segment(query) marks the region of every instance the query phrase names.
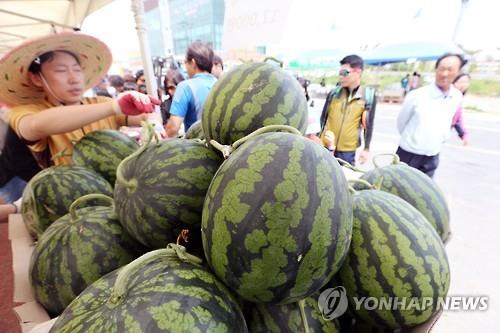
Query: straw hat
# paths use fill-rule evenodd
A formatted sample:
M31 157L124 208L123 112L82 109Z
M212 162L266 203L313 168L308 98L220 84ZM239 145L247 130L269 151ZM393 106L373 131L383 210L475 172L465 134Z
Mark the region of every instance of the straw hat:
M112 61L112 56L110 51L106 44L92 36L79 33L68 32L46 36L28 41L13 49L0 59L0 101L12 106L35 103L45 98L45 94L42 89L38 88L31 84L28 75L28 68L35 59L46 52L60 50L66 50L71 52L78 56L85 76L84 88L89 89L102 79L109 69Z

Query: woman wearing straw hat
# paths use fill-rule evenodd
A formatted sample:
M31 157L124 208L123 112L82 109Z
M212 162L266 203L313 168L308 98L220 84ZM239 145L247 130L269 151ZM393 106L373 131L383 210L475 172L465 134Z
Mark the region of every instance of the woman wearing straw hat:
M151 112L160 101L146 95L131 91L120 94L115 100L103 97L83 98L83 93L102 79L110 67L112 58L109 49L104 43L93 37L79 33L63 33L32 40L12 50L0 60L0 101L12 106L9 115L10 126L28 146L42 169L52 164L69 164L72 160L66 156L55 155L63 151L70 154L72 150L72 142L76 141L89 132L100 129L117 129L122 125L139 125L141 117L129 117Z
M83 98L83 93L102 79L110 67L112 59L110 51L104 43L93 37L78 33L62 33L31 40L10 51L0 61L0 101L11 107L8 115L10 127L27 146L40 167L45 168L51 165L68 164L72 161L67 155L72 152L72 142L77 141L87 133L101 129L117 129L123 125L139 125L142 118L141 114L152 112L155 104L159 105L159 100L134 91L125 92L113 99L103 97ZM8 214L16 212L17 208L13 205L0 205L0 220ZM63 152L67 154L57 154Z

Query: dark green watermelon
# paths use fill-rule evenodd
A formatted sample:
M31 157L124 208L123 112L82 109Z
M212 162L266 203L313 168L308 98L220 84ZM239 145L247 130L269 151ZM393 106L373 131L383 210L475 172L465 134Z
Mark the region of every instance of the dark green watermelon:
M373 184L379 184L382 179L380 190L391 193L401 198L409 203L424 215L438 233L443 241L447 241L450 234L450 214L447 202L443 193L433 179L416 169L401 163L373 169L364 174L361 178Z
M51 331L55 333L86 333L129 332L154 333L166 332L171 333L224 333L244 333L248 332L243 315L237 303L225 286L221 283L206 269L194 263L193 259L177 247L177 254L172 248L154 251L143 256L122 269L111 273L96 282L80 294L69 306L57 320Z
M113 206L96 206L77 209L77 206L83 205L91 199L96 200L96 195L87 195L77 200L72 206L70 214L65 215L52 224L41 236L36 244L32 255L30 269L30 279L33 287L36 300L53 316L59 315L73 299L88 286L101 277L110 272L127 264L144 252L140 245L126 233L118 220ZM108 197L107 201L112 203L113 199Z
M76 143L73 148L72 159L74 164L91 169L105 178L109 183L113 185L116 179L116 168L123 159L131 154L138 149L138 145L135 140L129 137L125 134L115 130L107 129L94 131L87 134Z
M267 304L263 303L259 304L247 304L248 310L247 324L251 333L301 333L305 332L304 326L304 322L302 318L299 303L291 303L284 305ZM304 311L309 329L310 333L339 333L339 328L336 320L327 320L323 318L318 306L317 295L313 297L309 297L304 300Z
M335 281L346 289L351 311L357 319L373 326L392 329L415 326L426 321L438 311L438 299L447 296L450 280L450 274L448 262L444 247L438 235L422 214L405 201L394 195L379 190L367 190L354 193L354 222L352 240L349 253ZM386 305L369 310L362 306L361 309L356 309L354 298L373 297L388 303L396 298L400 300L406 299L408 305L413 297L417 304L404 309L397 306ZM426 303L425 298L432 300L431 304Z
M175 242L182 229L189 229L193 235L199 234L202 208L207 189L213 177L221 162L221 158L213 151L201 143L193 140L173 139L155 144L151 144L122 162L119 168L114 197L121 223L129 233L143 244L151 248L163 248L170 242Z
M311 295L328 282L339 267L349 247L352 225L352 203L346 180L338 163L328 151L315 143L301 136L287 133L266 133L249 140L235 151L222 165L215 176L207 193L203 210L202 225L203 246L208 263L220 279L247 301L258 302L288 303L297 301Z
M49 225L69 212L70 205L77 199L85 194L99 193L107 195L112 195L113 191L112 187L104 178L92 171L83 167L77 166L67 166L63 165L48 168L40 172L29 181L23 193L21 213L28 229L33 236L38 236L42 234Z
M208 143L212 139L222 144L229 145L262 127L270 125L287 125L297 128L304 134L308 123L308 112L307 103L302 88L295 78L278 67L265 63L249 63L238 66L223 76L212 88L205 103L202 118L203 131Z
M185 139L203 139L205 138L204 135L201 120L199 120L194 123L191 126L187 131L184 136Z

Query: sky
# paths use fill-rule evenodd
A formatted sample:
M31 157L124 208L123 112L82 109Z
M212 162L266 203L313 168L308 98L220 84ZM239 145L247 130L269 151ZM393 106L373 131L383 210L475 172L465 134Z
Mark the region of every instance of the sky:
M334 0L292 0L287 23L284 27L280 42L271 46L282 52L297 52L314 49L327 49L334 48L354 50L373 47L380 44L407 41L451 40L460 9L461 0L353 0L346 1ZM133 17L129 0L115 0L114 2L88 17L83 26L82 31L99 37L110 46L116 60L123 61L132 56L139 56L139 45ZM490 0L470 0L458 34L457 43L471 50L500 48L500 1ZM272 0L253 0L267 2Z

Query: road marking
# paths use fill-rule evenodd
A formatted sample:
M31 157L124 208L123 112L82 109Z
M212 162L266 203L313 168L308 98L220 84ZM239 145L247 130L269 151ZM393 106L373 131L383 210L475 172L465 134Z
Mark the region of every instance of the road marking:
M466 125L465 127L468 129L472 129L480 131L485 131L497 133L500 133L500 128L482 127L482 126ZM390 116L376 115L376 118L379 119L392 120L396 120L397 117Z
M478 148L470 146L462 146L445 143L444 146L455 149L462 150L468 152L473 152L492 155L496 156L500 156L500 151L486 149ZM388 138L393 139L399 139L400 137L399 135L395 135L375 132L375 136L379 136Z
M496 128L483 127L477 126L472 126L466 125L465 127L468 129L473 129L483 131L495 132L500 133L500 129Z

